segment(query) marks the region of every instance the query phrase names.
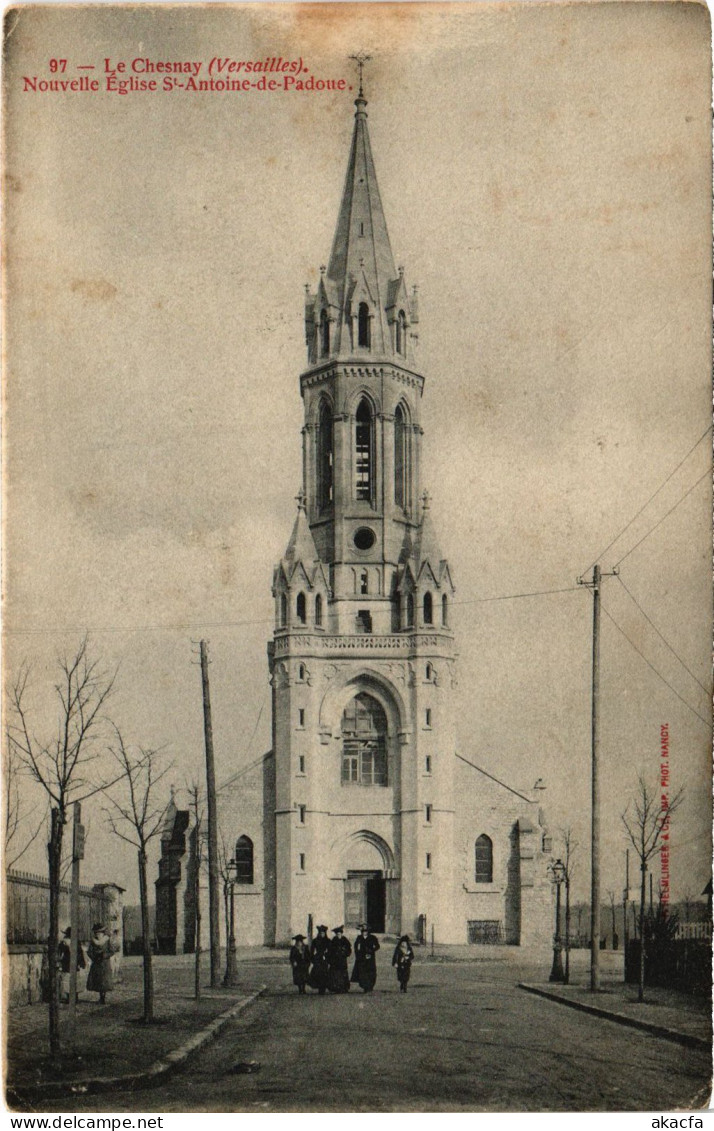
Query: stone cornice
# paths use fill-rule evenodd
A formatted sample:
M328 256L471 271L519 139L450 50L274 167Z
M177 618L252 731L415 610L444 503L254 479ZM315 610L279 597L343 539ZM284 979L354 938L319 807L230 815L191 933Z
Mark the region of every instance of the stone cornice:
M421 374L389 362L362 362L352 360L344 362L333 359L317 367L312 368L302 373L300 377L301 390L319 385L331 376L341 376L360 381L390 379L422 391L426 379Z
M321 635L301 632L297 633L277 634L272 642L275 657L288 657L293 654L302 656L308 653L316 655L328 655L343 654L350 657L400 656L407 658L413 655L435 652L439 652L449 658L453 656L453 636L446 632L419 632L402 635L371 635L367 634Z

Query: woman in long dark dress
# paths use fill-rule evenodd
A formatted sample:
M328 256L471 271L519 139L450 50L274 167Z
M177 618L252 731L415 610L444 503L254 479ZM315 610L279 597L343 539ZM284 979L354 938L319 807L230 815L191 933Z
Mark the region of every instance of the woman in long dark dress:
M350 986L348 967L348 960L352 952L351 944L343 935L343 925L333 928L333 937L330 941L329 956L329 990L334 993L348 993Z
M88 954L91 963L87 981L87 991L99 992L99 1004L106 1004L106 992L113 990L114 982L111 959L119 948L118 942L107 935L104 926L96 923L92 929L92 935L88 948Z
M396 947L393 955L392 964L396 969L400 992L406 993L410 976L411 966L414 959L414 953L410 943L409 935L402 935Z
M358 983L364 992L371 992L376 982L376 952L381 948L377 939L370 931L368 926L363 924L360 929L361 933L355 941L354 948L355 961L350 982Z
M312 966L309 977L309 984L322 995L326 992L329 980L329 955L330 941L327 937L328 928L324 925L317 925L317 937L311 943L310 956Z
M304 994L310 965L310 954L308 948L305 944L303 934L297 934L293 939L294 944L291 948L289 958L292 969L293 982L298 988L300 994Z

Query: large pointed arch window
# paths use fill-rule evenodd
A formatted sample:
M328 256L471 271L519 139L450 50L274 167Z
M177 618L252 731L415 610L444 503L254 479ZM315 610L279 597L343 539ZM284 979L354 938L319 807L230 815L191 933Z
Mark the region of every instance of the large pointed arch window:
M323 400L320 409L318 421L318 453L317 465L318 479L317 488L318 506L322 510L329 506L333 499L333 426L331 410L327 402Z
M366 693L360 693L353 698L344 710L341 727L343 744L341 780L343 784L387 785L387 719L381 704L372 696Z
M399 404L395 412L394 433L395 503L406 511L410 510L411 453L411 433L407 411L404 405Z
M369 306L363 302L358 305L358 346L369 349L371 344Z
M254 848L252 840L248 836L244 835L237 839L235 850L235 855L236 871L235 882L239 884L252 884L254 881Z
M371 501L373 493L373 452L374 446L373 437L374 427L372 410L368 401L364 397L360 402L356 415L355 446L355 474L356 496L358 500Z

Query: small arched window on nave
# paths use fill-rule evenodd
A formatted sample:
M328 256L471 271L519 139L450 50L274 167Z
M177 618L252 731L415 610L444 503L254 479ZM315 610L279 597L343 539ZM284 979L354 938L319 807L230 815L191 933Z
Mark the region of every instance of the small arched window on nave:
M254 850L252 841L247 835L243 835L237 840L235 850L236 876L235 882L239 884L252 884L254 881Z
M483 834L477 838L475 845L475 882L480 883L493 883L493 847L491 839L487 835Z

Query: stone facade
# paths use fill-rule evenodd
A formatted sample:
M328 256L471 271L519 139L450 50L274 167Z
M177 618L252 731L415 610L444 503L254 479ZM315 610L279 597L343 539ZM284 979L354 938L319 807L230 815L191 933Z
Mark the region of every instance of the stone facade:
M456 657L451 608L455 590L449 565L441 552L423 482L421 404L426 382L418 367L418 309L416 289L408 290L403 269L395 267L369 142L365 99L359 93L345 185L331 255L314 292L307 288L304 307L308 366L299 379L304 408L302 485L292 537L274 571L275 628L268 649L272 702L272 752L220 791L221 823L240 857L241 839L250 841L253 869L236 888L239 942L286 945L295 932L317 922L355 927L366 919L377 932L433 936L442 943L495 942L530 945L549 939L552 895L546 869L550 843L536 799L496 780L460 751L455 728Z

